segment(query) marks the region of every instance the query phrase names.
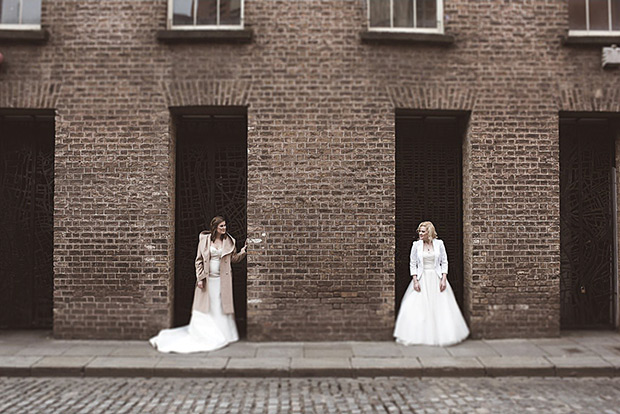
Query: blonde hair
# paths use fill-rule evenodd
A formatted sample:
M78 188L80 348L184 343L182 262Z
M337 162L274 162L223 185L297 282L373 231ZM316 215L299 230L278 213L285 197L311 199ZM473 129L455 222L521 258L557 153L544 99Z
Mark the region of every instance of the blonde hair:
M426 227L427 230L429 234L430 239L432 240L437 238L437 235L436 230L432 222L428 221L424 221L419 224L417 228L417 232L419 233L421 227Z

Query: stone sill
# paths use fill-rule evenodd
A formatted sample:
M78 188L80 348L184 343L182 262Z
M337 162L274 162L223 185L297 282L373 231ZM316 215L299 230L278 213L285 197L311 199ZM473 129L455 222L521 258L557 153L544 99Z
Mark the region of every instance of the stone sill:
M21 42L32 43L41 43L46 42L49 38L49 33L46 29L36 30L14 30L0 29L0 42L5 41Z
M206 43L213 42L236 43L249 43L252 41L253 33L252 29L241 29L239 30L162 30L157 33L157 39L162 42L169 43L198 42L202 42Z
M453 44L455 40L453 35L430 33L417 33L395 32L386 32L362 31L360 34L361 41L365 43L403 44L419 44L440 45L445 46Z
M573 45L582 46L610 46L613 44L620 45L620 36L566 36L562 38L562 44L568 46L575 46Z

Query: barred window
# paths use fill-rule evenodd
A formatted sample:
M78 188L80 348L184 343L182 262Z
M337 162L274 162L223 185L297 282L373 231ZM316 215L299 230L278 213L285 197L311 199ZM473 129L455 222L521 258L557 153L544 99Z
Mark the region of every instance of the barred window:
M443 7L442 0L368 0L368 14L369 30L398 31L425 32L443 32Z
M243 12L244 0L169 0L169 27L176 29L190 29L194 28L203 29L207 28L220 29L239 29L243 27Z
M41 4L42 0L0 0L0 27L4 29L8 28L23 29L40 29L41 17Z
M569 0L569 26L570 34L579 35L603 35L616 34L620 33L620 0Z

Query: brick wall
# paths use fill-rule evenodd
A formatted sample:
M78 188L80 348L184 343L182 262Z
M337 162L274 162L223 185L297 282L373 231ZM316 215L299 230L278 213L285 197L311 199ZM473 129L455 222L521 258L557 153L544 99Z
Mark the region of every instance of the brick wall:
M394 318L394 108L471 111L464 144L464 181L465 311L474 337L553 336L559 333L559 201L558 110L618 111L619 79L616 72L600 69L600 47L562 47L560 37L566 33L568 18L566 1L445 1L446 32L456 37L453 46L361 43L359 33L366 28L364 0L246 0L245 23L255 34L251 44L203 43L162 44L155 39L157 30L165 29L165 0L44 1L43 24L50 32L50 41L42 45L0 43L6 61L0 66L0 107L56 108L55 254L55 336L145 338L170 325L173 299L174 239L174 131L167 106L248 105L248 234L264 241L251 247L248 259L248 335L250 340L285 340L390 339Z

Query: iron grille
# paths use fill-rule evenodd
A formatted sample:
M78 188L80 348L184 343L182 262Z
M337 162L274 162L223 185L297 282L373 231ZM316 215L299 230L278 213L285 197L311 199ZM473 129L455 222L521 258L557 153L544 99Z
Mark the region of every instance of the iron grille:
M444 241L449 261L449 269L448 280L453 289L458 302L462 306L463 290L462 205L462 145L463 121L458 117L422 116L396 116L396 123L396 312L411 280L409 269L409 258L412 242L418 239L416 232L417 226L420 222L428 220L433 222L440 238Z
M247 121L245 116L179 116L177 137L176 184L176 229L175 262L175 326L188 324L196 279L194 263L199 232L208 230L210 221L215 215L223 215L226 219L229 233L236 239L238 249L244 244L247 234L247 215L246 211L247 191ZM233 266L233 280L235 315L240 335L244 335L246 328L247 300L246 289L247 265L244 261Z
M48 328L52 327L53 289L53 207L54 179L54 115L0 115L0 310L0 327L13 329Z
M607 119L591 119L565 118L560 121L560 169L561 215L561 267L560 272L561 328L612 328L614 319L613 300L615 266L614 237L613 167L615 160L614 140L610 123Z

